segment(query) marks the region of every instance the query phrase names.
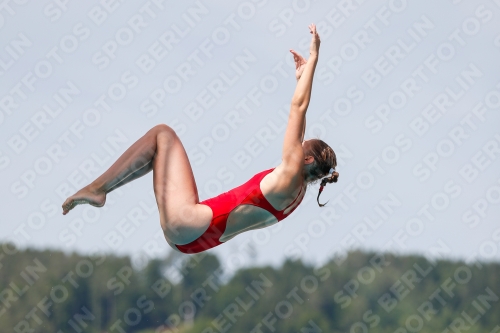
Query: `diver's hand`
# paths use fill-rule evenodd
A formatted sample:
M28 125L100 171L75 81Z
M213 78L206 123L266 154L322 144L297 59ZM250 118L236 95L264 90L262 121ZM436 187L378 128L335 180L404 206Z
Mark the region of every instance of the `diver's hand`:
M312 37L310 47L310 55L313 56L318 56L319 52L320 45L321 41L316 29L316 25L314 24L310 24L312 25L309 25L310 32L312 35Z
M295 51L294 50L290 50L290 51L293 55L295 63L296 70L295 74L297 81L299 80L305 67L307 63L307 60Z

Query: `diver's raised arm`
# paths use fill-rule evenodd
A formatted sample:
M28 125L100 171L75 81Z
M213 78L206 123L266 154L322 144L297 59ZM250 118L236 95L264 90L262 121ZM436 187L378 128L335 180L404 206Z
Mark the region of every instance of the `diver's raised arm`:
M292 100L290 112L287 127L285 133L282 157L284 168L290 170L291 174L302 168L304 160L302 145L305 129L305 117L310 100L314 73L317 62L320 42L319 36L316 31L316 26L312 23L309 27L312 37L310 49L310 56L308 60L305 59L296 52L291 49L296 65L296 77L298 81Z
M296 76L298 81L292 100L292 108L296 107L300 109L300 111L306 111L310 101L314 73L318 59L320 43L320 39L314 24L310 24L309 28L312 35L310 47L310 56L308 60L305 59L293 50L290 50L294 57L296 65Z

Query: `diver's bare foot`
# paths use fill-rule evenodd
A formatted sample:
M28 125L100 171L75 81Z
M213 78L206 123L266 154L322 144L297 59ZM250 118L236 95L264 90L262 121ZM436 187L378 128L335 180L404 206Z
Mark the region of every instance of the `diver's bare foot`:
M73 195L66 199L62 206L63 210L63 215L65 215L72 209L77 205L82 204L89 204L96 207L101 207L105 204L106 198L106 194L103 192L92 188L90 184Z

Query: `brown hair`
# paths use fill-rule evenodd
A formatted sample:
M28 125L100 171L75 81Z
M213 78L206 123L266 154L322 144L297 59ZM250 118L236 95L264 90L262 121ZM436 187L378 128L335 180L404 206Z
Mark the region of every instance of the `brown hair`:
M328 201L324 204L319 204L319 197L327 183L337 182L339 175L340 174L334 170L337 165L336 156L332 148L323 141L319 139L312 139L308 141L306 146L305 155L314 157L314 161L311 170L312 175L319 179L326 175L330 175L320 180L321 182L317 198L318 206L323 207Z

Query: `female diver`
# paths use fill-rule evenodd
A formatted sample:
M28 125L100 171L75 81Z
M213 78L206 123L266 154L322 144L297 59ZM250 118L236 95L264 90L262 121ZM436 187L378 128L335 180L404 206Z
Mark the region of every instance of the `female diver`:
M184 253L197 253L219 245L245 231L266 227L284 219L297 207L304 197L307 185L322 178L317 200L319 205L319 196L326 183L336 182L339 175L335 170L336 158L334 151L320 139L303 140L306 122L305 117L310 100L314 72L318 59L320 40L315 24L309 26L312 37L310 48L310 56L308 61L291 49L296 67L297 84L292 100L282 153L282 163L274 168L260 172L244 184L213 198L200 202L194 177L188 157L180 140L172 128L164 124L155 126L125 151L111 167L93 182L67 199L62 206L64 216L77 205L85 203L98 207L104 206L106 199L106 194L123 185L144 175L153 170L154 191L159 212L161 226L167 242L175 249Z

